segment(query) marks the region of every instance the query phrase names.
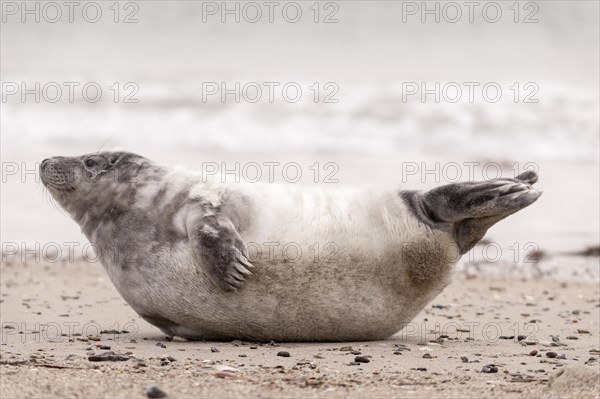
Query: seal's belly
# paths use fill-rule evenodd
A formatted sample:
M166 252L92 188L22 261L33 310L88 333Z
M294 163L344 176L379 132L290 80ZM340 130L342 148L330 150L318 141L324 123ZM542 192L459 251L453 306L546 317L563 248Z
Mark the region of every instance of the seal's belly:
M275 340L286 341L359 340L381 339L394 334L419 313L428 302L440 292L449 280L452 264L445 259L443 265L435 265L435 256L423 257L427 264L416 267L432 267L437 273L448 274L448 279L437 275L434 281L416 282L410 272L413 266L406 261L419 263L420 259L407 259L406 246L399 242L375 243L369 246L348 241L343 245L293 242L281 245L281 250L275 250L276 246L270 245L271 251L248 247L254 268L244 287L236 292L223 293L194 262L184 243L171 249L177 253L164 253L155 260L160 263L155 269L164 271L156 278L165 287L158 293L156 287L142 286L123 295L135 310L166 333L193 339L249 339L262 341ZM166 264L170 259L178 259L178 263ZM172 271L166 276L164 270Z

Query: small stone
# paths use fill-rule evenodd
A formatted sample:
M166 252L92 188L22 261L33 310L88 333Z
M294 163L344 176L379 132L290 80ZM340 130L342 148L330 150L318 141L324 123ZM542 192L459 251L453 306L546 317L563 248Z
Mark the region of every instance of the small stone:
M111 348L111 346L105 345L97 345L97 348L103 350L110 350Z
M577 329L577 333L582 334L590 334L590 331L586 329Z
M234 373L238 372L238 369L227 365L217 365L213 368L217 370L217 371L229 373Z
M422 357L426 359L432 359L432 358L431 354L427 353L425 353Z
M415 369L418 371L423 371L423 372L427 371L427 368L421 367Z
M524 335L518 335L517 338L518 341L522 341L526 339L527 337Z
M285 351L279 351L277 354L277 356L284 357L289 357L291 356L289 352Z
M536 356L538 354L538 350L535 350L535 349L529 352L530 357L531 356Z
M566 339L569 340L578 340L579 338L575 336L567 336Z
M482 372L485 373L496 373L498 372L498 368L495 365L491 364L489 365L487 365L482 368Z
M217 348L213 347L212 347L210 349L212 353L217 353L221 351Z
M464 363L468 363L469 361L469 359L465 356L461 356L460 358L463 364Z
M549 358L556 358L558 356L556 352L546 352L546 356Z
M218 378L226 378L237 379L238 377L234 374L230 372L222 371L218 371L214 373L214 376Z
M245 354L240 354L239 353L238 357L244 358L248 356Z
M129 357L117 354L113 353L115 352L109 351L111 352L107 352L97 355L92 355L88 357L89 362L90 361L96 362L107 361L125 361L129 360Z
M165 341L170 342L174 341L173 340L173 337L169 336L165 336Z
M163 343L159 341L159 342L156 343L156 346L162 348L166 348L166 345Z
M364 356L356 356L354 360L355 362L362 363L369 363L370 361L370 359L368 357Z
M144 388L144 392L145 392L148 398L162 398L166 397L166 393L157 385L155 383Z

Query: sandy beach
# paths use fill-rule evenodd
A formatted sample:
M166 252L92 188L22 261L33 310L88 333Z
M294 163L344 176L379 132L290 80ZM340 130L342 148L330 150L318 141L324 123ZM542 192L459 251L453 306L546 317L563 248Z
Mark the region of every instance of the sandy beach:
M162 392L170 398L201 397L235 398L240 397L340 398L345 397L504 397L519 398L548 397L591 398L600 396L600 289L597 281L561 281L550 278L493 277L484 273L476 275L458 271L453 283L411 323L390 339L376 342L320 343L190 342L177 339L170 341L157 329L141 319L116 292L100 264L81 261L55 263L17 262L8 258L2 265L1 305L2 323L0 370L0 397L5 398L131 398L160 397ZM597 267L597 256L583 260Z

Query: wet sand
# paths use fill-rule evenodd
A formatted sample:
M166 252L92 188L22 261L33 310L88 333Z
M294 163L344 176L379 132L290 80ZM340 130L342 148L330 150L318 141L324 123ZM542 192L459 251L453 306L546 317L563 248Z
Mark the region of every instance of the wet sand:
M597 281L561 281L545 278L495 277L458 272L453 283L401 332L386 341L341 343L276 343L168 341L160 331L139 318L117 293L100 264L77 261L53 264L9 262L1 265L1 310L0 397L5 398L47 398L51 397L96 398L143 398L149 396L145 389L156 383L170 398L195 397L296 397L300 398L385 397L600 397L600 288ZM112 361L91 361L108 353L115 352Z

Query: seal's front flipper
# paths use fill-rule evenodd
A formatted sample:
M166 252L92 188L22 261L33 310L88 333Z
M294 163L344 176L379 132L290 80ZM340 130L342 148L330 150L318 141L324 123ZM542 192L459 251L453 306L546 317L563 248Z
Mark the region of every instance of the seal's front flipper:
M402 196L415 214L422 222L431 227L451 232L454 236L461 254L465 253L475 245L485 234L487 230L497 222L535 202L542 193L531 186L538 178L535 172L528 171L518 176L514 179L496 179L488 181L450 184L433 189L424 193L416 192L403 192Z
M248 257L243 240L232 222L227 216L219 214L209 214L192 220L188 225L188 232L194 255L202 267L204 267L219 286L228 291L232 291L242 287L245 278L251 274L252 264L248 261Z

